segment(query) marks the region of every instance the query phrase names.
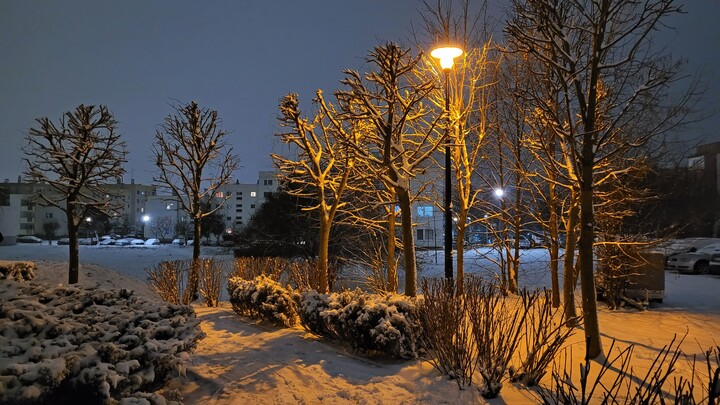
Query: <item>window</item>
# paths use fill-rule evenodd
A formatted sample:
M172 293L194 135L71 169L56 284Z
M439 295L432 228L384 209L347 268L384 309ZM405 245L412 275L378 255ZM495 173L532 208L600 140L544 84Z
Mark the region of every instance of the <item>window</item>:
M232 217L228 216L226 217L226 221L231 221L232 219Z
M432 217L433 215L433 206L418 206L417 209L417 215L420 217Z
M268 197L269 199L272 193L270 192L264 192L263 197L267 199Z
M263 183L265 186L269 186L273 185L273 180L267 180L267 179L263 181Z
M52 219L53 217L53 213L46 213L45 216L46 219Z
M416 232L417 237L415 238L419 241L429 241L433 239L434 234L432 229L417 229Z
M222 191L218 191L217 193L216 191L215 197L220 198L224 198L224 193Z
M238 195L237 197L236 195L236 200L241 200L244 198L240 195Z
M240 213L242 212L242 208L240 207L238 208L236 208L236 212Z
M256 197L257 193L255 191L251 191L253 192L250 192L250 197Z
M252 209L254 209L256 206L256 204L251 204L250 207Z

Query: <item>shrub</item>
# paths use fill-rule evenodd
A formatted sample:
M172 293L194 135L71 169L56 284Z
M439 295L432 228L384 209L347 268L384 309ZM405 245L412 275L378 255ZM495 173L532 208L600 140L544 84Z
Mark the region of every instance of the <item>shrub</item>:
M201 265L199 273L199 292L205 303L209 307L214 307L218 306L224 276L225 272L223 263L214 259L206 258L201 260Z
M367 352L382 352L397 358L416 358L420 349L419 338L422 329L418 320L416 304L413 299L397 295L382 296L374 294L368 294L358 290L329 294L320 294L312 290L297 295L301 322L306 329L331 339L337 339L347 343L355 350Z
M247 280L237 277L230 277L227 287L233 309L237 314L253 317L288 326L295 325L297 320L297 309L292 290L284 288L280 284L266 276L260 275L251 280Z
M167 261L158 263L154 268L146 269L150 285L160 298L171 304L190 304L195 298L186 290L188 277L194 260L179 260L177 261ZM199 268L198 292L207 306L211 307L218 306L224 273L223 263L211 258L198 259L196 264Z
M0 294L0 379L0 404L21 403L102 403L138 395L139 392L156 389L175 374L183 375L189 355L203 336L192 308L186 306L162 305L134 295L133 291L90 289L71 287L49 288L45 285L6 282Z
M177 260L179 261L167 261L158 263L153 269L146 269L151 287L158 295L163 300L172 304L181 304L186 286L186 275L188 270L186 261Z
M443 279L423 279L421 286L423 297L418 309L419 317L423 329L422 340L427 352L427 359L438 371L455 379L460 388L471 385L477 364L477 348L474 344L472 332L472 326L467 315L466 302L463 298L455 293L455 281Z
M25 261L6 261L2 260L0 263L0 279L10 279L18 281L28 281L34 279L36 270L37 268L35 262Z

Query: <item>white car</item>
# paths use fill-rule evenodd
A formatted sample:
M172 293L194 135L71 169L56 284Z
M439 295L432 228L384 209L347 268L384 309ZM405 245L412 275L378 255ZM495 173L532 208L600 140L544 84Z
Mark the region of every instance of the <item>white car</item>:
M707 274L710 270L710 261L713 255L720 253L720 243L713 243L691 252L676 254L668 257L666 264L666 270L674 270L682 274Z
M144 244L148 246L154 245L158 245L160 244L160 240L156 238L151 238L146 241L145 242Z
M115 240L111 238L104 238L99 241L98 245L106 246L109 245L113 245L115 242Z
M130 245L145 245L145 241L142 239L134 239L130 240Z
M39 238L34 236L29 235L25 235L23 236L18 236L16 240L19 243L41 243L42 239Z

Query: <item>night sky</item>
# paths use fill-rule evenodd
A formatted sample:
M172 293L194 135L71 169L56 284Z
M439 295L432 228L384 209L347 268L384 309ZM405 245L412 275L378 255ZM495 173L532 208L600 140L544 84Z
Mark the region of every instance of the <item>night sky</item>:
M129 146L126 180L149 184L152 176L151 146L155 131L177 102L198 101L201 106L217 110L229 135L228 140L240 157L242 168L235 175L242 182L254 182L258 170L272 169L269 153L284 150L275 140L278 100L289 92L299 92L304 110L310 110L313 93L318 87L328 93L338 88L344 67L363 71L365 54L380 42L393 41L408 44L413 21L417 27L419 0L241 1L70 1L3 1L0 10L0 136L0 180L16 181L22 170L21 161L23 139L36 118L46 116L53 120L80 104L106 104L119 122L118 129ZM663 33L660 39L676 55L690 58L687 74L702 73L709 88L703 102L708 115L717 111L720 98L720 51L720 0L689 0L685 7L687 14L675 17L669 22L676 30ZM696 141L720 141L720 114L680 133L684 139ZM491 13L498 20L505 1L494 1Z

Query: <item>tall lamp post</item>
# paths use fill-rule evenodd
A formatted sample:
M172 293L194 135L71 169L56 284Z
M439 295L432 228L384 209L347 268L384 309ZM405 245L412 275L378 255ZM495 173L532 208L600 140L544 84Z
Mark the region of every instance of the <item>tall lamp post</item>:
M445 278L449 280L453 278L452 247L452 228L453 224L452 213L452 176L450 140L449 132L450 120L449 74L454 64L454 59L462 55L463 51L459 48L450 46L436 48L431 52L431 56L439 60L445 77L445 111L448 125L446 126L445 141L445 193L444 198L444 246L445 260L444 264Z

